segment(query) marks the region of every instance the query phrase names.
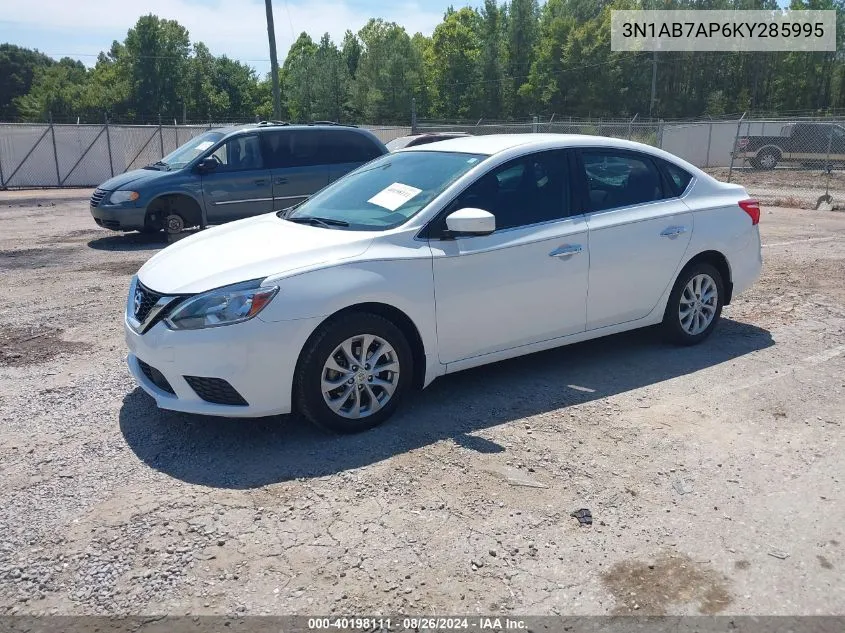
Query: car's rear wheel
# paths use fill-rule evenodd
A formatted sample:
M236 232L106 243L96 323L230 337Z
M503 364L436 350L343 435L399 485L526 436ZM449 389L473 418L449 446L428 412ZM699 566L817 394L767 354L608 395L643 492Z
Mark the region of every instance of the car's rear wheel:
M336 432L351 433L371 428L387 420L394 412L413 378L412 351L402 331L390 321L381 316L367 313L353 312L328 320L307 342L298 366L294 381L296 402L299 411L309 420L319 426Z
M780 156L776 151L768 149L758 153L757 160L761 169L770 170L774 169L779 162Z
M711 334L721 315L724 293L724 283L720 274L716 268L709 264L702 262L685 269L677 280L668 301L662 325L665 334L670 341L683 345L693 345L701 342Z

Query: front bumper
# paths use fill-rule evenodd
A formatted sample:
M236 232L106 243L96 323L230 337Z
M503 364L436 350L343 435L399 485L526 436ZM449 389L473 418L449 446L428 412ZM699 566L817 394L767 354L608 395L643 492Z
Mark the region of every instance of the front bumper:
M91 214L98 225L104 228L117 231L125 231L140 230L144 228L144 223L146 211L145 207L139 207L125 206L101 204L100 206L89 206Z
M268 323L257 317L243 323L209 329L178 331L171 330L163 323L158 323L142 335L134 330L124 316L125 337L129 352L127 360L130 371L142 389L152 396L160 408L189 413L233 417L255 417L290 413L292 409L292 383L299 354L307 339L322 319L318 318ZM187 381L185 376L224 379L246 401L246 405L217 404L204 400ZM148 377L139 361L160 372L172 389L171 394Z

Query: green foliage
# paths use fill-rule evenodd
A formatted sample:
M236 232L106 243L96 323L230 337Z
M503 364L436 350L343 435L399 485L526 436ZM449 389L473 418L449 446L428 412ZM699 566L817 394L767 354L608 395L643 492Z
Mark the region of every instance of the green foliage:
M25 49L11 44L1 44L0 49L0 119L7 120L17 118L20 114L15 102L19 98L24 96L30 91L35 75L38 70L54 65L55 61L36 50Z
M485 0L479 8L449 8L431 35L409 35L401 25L373 18L357 33L346 31L339 46L326 34L316 42L303 32L289 49L280 72L284 118L294 121L325 120L408 124L413 99L420 118L471 119L525 119L532 116L614 117L649 116L671 118L728 115L749 110L822 112L845 107L845 0L790 0L792 8L835 9L838 13L836 52L748 53L680 52L643 53L615 53L610 50L611 9L650 8L777 9L778 0L547 0L540 5L538 0ZM181 119L209 121L270 119L273 111L270 83L248 66L225 56L214 56L202 42L191 42L187 30L177 22L148 15L141 17L122 42L115 41L90 69L70 59L55 61L40 53L8 44L0 44L0 119L69 120L101 121L105 113L113 119L148 122ZM655 102L651 100L652 70L657 66Z

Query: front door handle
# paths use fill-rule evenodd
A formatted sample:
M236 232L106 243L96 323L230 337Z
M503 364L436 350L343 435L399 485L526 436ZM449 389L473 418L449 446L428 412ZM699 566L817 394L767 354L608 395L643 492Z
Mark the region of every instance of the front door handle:
M660 236L665 237L674 238L686 232L687 228L684 226L670 226L663 230L660 234Z
M568 244L564 244L556 249L549 253L549 256L554 257L562 258L563 257L568 257L582 252L582 246L579 244L572 245Z
M283 177L279 177L274 180L274 184L279 185L287 184L288 180L287 178Z
M264 186L267 184L267 180L263 179L258 179L254 181L254 184L257 186Z

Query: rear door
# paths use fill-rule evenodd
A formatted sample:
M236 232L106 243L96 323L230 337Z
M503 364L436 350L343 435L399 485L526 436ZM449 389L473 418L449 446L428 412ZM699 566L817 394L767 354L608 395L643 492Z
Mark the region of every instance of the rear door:
M329 171L329 182L336 180L361 165L380 156L385 152L367 136L354 131L339 128L324 130L324 141L328 149Z
M651 312L672 280L689 243L693 226L693 214L678 196L678 190L663 176L655 160L642 153L623 150L598 148L579 151L580 171L588 205L586 217L589 234L590 267L587 306L587 331L642 318Z
M265 132L262 136L265 156L271 168L273 210L279 210L299 203L318 191L328 183L329 171L327 149L322 141L320 129L285 129Z
M210 154L218 161L216 169L202 174L202 187L208 224L217 224L269 212L272 208L272 186L270 178L270 170L265 166L257 133L241 135L228 139Z

